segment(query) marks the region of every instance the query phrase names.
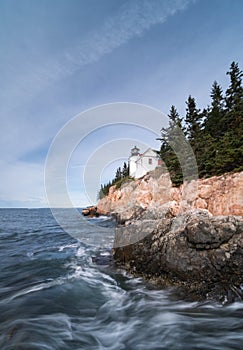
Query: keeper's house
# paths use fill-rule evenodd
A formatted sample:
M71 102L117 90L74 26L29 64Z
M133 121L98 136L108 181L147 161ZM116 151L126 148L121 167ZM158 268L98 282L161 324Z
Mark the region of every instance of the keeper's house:
M135 146L131 151L131 155L129 158L129 174L130 176L135 178L139 178L143 176L148 172L154 170L154 169L162 164L162 161L159 155L159 151L148 148L144 153L140 154L140 149Z

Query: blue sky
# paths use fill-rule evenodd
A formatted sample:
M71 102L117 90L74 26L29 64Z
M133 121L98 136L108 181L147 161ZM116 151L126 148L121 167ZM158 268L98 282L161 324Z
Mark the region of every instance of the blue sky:
M233 60L238 61L242 69L243 45L243 2L239 0L107 0L1 0L0 5L0 137L1 158L0 207L38 207L47 206L44 185L44 166L47 153L53 139L60 129L74 116L97 105L115 102L129 102L145 104L157 109L166 114L173 103L183 115L187 96L192 93L201 109L210 103L209 94L212 82L216 79L225 89L228 83L228 78L225 73ZM73 204L81 206L89 203L81 180L86 157L110 139L117 139L124 135L131 140L131 147L136 139L154 147L159 146L154 139L154 135L129 127L114 126L109 128L104 128L90 136L81 146L76 149L70 161L69 177L68 181ZM112 166L104 171L103 180L109 179ZM118 146L112 147L114 155L113 168L118 165L115 156ZM124 146L124 158L130 149Z

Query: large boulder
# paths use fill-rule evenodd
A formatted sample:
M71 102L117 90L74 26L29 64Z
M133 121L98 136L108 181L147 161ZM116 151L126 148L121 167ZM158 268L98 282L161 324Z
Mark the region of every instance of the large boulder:
M100 213L98 211L96 206L92 206L82 209L82 215L88 217L92 218L95 217L99 217Z
M132 222L126 226L118 227L116 234L114 253L114 257L117 263L124 265L130 272L140 275L163 285L179 286L185 292L187 296L199 299L212 298L223 301L227 300L231 301L242 298L243 279L242 275L243 267L243 225L242 218L235 216L213 216L206 210L195 209L183 213L175 217L164 215L161 219L151 220L145 219Z

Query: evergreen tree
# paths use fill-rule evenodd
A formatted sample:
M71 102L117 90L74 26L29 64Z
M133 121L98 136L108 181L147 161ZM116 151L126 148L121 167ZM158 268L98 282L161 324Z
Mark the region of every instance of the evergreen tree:
M230 76L230 84L226 92L225 103L226 101L226 109L224 117L224 122L222 126L222 131L223 135L218 145L216 161L217 161L217 168L218 172L222 173L230 171L238 170L242 169L243 161L243 92L242 79L243 73L239 68L238 63L232 62L229 70L226 74Z
M210 97L211 95L211 105L206 121L205 125L205 129L206 133L209 133L212 137L216 137L217 138L221 136L222 136L225 111L224 104L223 91L220 85L215 81L214 82L212 86Z
M197 159L199 175L199 177L207 177L216 174L216 163L215 159L217 151L217 143L216 138L212 137L210 133L204 133L203 131L201 140L202 150L199 159Z
M160 139L162 143L160 151L161 160L162 158L165 163L167 168L171 175L172 182L176 185L180 185L183 181L183 177L181 167L178 158L178 153L177 155L178 149L178 142L180 137L179 133L181 132L182 124L182 119L179 115L174 105L172 105L170 111L168 115L169 119L169 128L162 128L161 133L161 139Z
M194 98L189 95L188 99L186 102L187 107L186 110L186 115L185 119L186 125L186 134L188 138L193 147L197 142L198 138L200 137L201 125L202 114L201 114L199 109L196 108L196 103Z
M119 167L116 172L115 179L114 178L115 182L120 180L122 177L122 172L120 167Z
M196 106L195 99L190 95L186 103L187 104L185 122L186 135L191 145L197 160L198 168L200 177L205 177L222 174L226 172L235 171L241 171L243 168L243 97L242 78L243 74L237 63L233 62L230 67L228 74L230 77L230 83L229 87L226 91L226 95L224 98L221 86L215 81L212 86L211 93L211 105L201 112ZM176 125L181 126L182 122L174 106L172 106L169 116L170 120L168 128L161 130L161 157L165 162L170 173L173 183L177 185L182 179L180 168L182 167L185 176L185 170L190 169L190 165L193 165L193 161L190 157L190 151L187 155L182 152L183 147L178 147L178 141ZM185 160L188 156L188 160L183 164L178 162L178 157Z
M223 174L227 172L243 170L243 93L242 80L243 74L239 67L238 63L233 61L227 74L230 78L230 83L224 98L221 86L215 81L212 85L211 94L211 105L201 112L196 105L195 99L190 96L186 102L185 132L187 139L190 143L196 157L199 171L199 177L206 177ZM175 106L171 106L169 114L169 127L161 129L161 147L160 154L167 167L174 185L179 185L185 180L189 180L194 178L195 170L195 164L194 157L183 136L183 121L176 110ZM99 193L99 199L108 194L109 189L112 185L121 186L123 179L129 175L129 168L125 162L121 171L120 167L116 170L115 178L107 184L101 186Z
M223 127L222 126L224 122L224 117L225 113L224 106L223 91L220 85L215 81L214 82L212 86L210 97L211 95L211 106L209 110L208 111L204 124L205 128L204 132L211 135L212 137L217 138L221 136L222 136L222 131Z
M210 97L211 95L211 106L204 110L203 114L204 116L204 122L203 124L204 128L201 134L201 149L200 156L198 160L199 176L209 176L216 173L216 161L215 159L217 151L217 144L220 138L223 134L224 114L225 116L224 104L223 91L220 85L214 80L212 87Z
M129 168L126 162L124 162L122 172L122 177L124 178L128 176L129 176Z
M210 96L212 100L211 104L212 108L212 110L223 111L224 107L223 95L223 91L221 87L217 82L218 81L214 81L212 85L212 87Z
M242 107L243 92L242 81L243 73L239 68L238 63L237 63L233 61L231 64L230 69L227 73L230 77L230 85L228 89L226 91L226 99L225 97L226 103L227 111L238 110L241 105Z
M168 115L169 119L169 127L173 129L177 126L177 127L182 128L182 118L180 118L180 117L175 106L173 105L172 104L170 111Z
M198 163L200 164L200 159L203 152L203 147L204 145L202 135L202 121L205 116L205 110L201 113L199 109L197 109L196 103L194 98L189 95L188 99L186 102L187 107L186 110L186 115L185 119L186 127L186 134L188 141L189 141L196 158ZM192 159L188 159L188 163L187 167L193 166L189 163L194 161Z
M101 199L108 195L110 187L115 185L117 188L120 187L123 181L123 179L126 180L129 175L129 167L126 162L124 162L122 170L121 171L121 167L120 167L116 170L115 177L110 181L106 184L102 184L98 193L98 199Z

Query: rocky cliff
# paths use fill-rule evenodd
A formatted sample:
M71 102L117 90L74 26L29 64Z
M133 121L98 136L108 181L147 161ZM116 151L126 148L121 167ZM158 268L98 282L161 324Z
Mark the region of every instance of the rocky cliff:
M170 211L173 216L180 214L188 210L195 209L206 209L213 215L230 215L243 216L243 172L202 179L192 181L184 184L178 188L173 187L168 173L162 172L158 169L140 179L126 183L119 189L112 186L107 197L99 201L98 206L98 212L105 214L114 214L121 223L139 216L144 211L150 212L151 218L155 216L160 216L165 212Z
M138 180L125 184L119 189L111 188L108 196L98 203L98 212L105 214L113 214L120 224L116 230L114 248L114 257L116 262L122 265L133 274L140 275L164 286L177 286L190 299L199 299L212 298L224 302L238 300L242 300L243 294L243 223L242 219L243 211L243 172L193 181L184 184L177 189L172 186L169 176L158 169Z

